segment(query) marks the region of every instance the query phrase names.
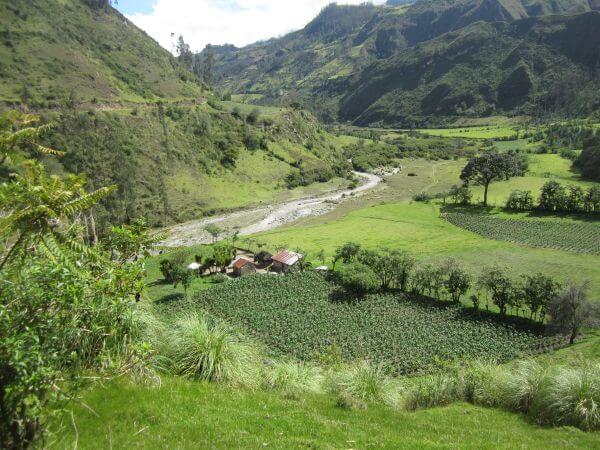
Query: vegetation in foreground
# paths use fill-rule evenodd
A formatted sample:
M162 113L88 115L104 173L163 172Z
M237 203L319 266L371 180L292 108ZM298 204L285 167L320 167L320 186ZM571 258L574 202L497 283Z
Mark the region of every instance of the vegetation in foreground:
M298 399L276 393L244 390L165 377L160 388L136 385L121 381L95 387L85 392L80 402L73 403L73 419L68 411L57 424L61 433L48 440L49 448L70 448L75 441L80 448L92 449L112 447L133 448L251 448L258 447L297 448L303 446L326 448L364 448L370 446L386 448L434 448L463 447L488 449L507 448L595 448L598 444L598 433L585 433L571 427L549 428L534 425L525 417L504 411L459 403L444 407L409 412L395 411L380 405L370 405L368 409L355 410L337 407L335 396L308 394Z

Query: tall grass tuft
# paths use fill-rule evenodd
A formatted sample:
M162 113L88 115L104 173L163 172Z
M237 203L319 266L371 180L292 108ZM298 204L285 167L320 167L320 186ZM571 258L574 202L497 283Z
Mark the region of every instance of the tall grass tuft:
M291 361L274 361L268 365L263 369L262 385L263 389L279 391L290 397L298 397L302 394L311 392L316 393L321 391L321 385L322 377L320 372L317 368L301 362Z
M214 320L204 315L193 314L185 316L176 321L172 330L166 337L167 341L164 346L165 352L169 359L172 372L195 380L221 383L238 386L255 387L259 384L260 364L261 352L256 344L222 321Z
M539 394L533 403L530 413L539 423L550 425L572 425L587 431L600 430L600 364L590 364L577 368L562 367L553 371L540 390Z
M465 395L464 389L464 385L458 377L451 375L434 375L423 378L416 383L407 393L404 400L404 408L408 411L414 411L420 409L435 407L446 406L454 402L463 400Z
M338 396L338 405L348 407L357 407L366 406L366 402L380 402L389 405L394 405L394 387L390 379L387 377L385 369L382 365L374 365L366 361L362 361L339 371L329 372L326 382L326 389Z
M498 382L499 401L500 405L509 410L517 412L526 413L530 410L533 403L540 393L547 379L548 373L547 369L531 359L517 362L509 371L500 369L501 376Z

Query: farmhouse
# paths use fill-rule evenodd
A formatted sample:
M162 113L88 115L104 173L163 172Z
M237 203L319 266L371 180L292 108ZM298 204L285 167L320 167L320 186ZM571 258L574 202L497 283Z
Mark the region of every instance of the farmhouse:
M239 277L251 274L256 273L256 267L254 263L244 258L240 258L233 263L233 275Z
M276 272L283 273L290 272L303 257L301 254L285 250L283 250L272 257L272 270Z

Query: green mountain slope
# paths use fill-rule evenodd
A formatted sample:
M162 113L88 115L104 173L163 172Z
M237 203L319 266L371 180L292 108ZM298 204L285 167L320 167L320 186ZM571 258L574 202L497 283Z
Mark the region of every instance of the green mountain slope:
M299 101L311 107L327 120L356 120L360 124L374 123L401 124L423 123L432 117L488 113L496 110L513 113L523 106L511 98L497 97L498 86L509 75L505 72L516 64L504 61L512 50L517 63L527 53L537 60L547 59L546 67L528 67L536 101L528 111L536 114L558 111L571 113L577 105L575 101L546 102L545 93L564 91L563 76L568 70L574 70L576 80L590 91L589 79L598 80L595 52L582 58L577 35L587 52L598 41L596 11L600 9L600 2L593 0L554 1L546 0L422 0L410 5L390 6L328 7L304 29L281 38L239 49L230 47L218 53L216 67L223 86L240 93L260 94L263 102L286 103ZM468 85L468 89L477 91L478 85L466 81L481 78L493 90L479 107L471 109L474 102L456 102L461 108L442 107L439 111L432 111L428 103L435 102L439 92L433 90L437 85L420 77L435 62L435 77L439 77L452 66L459 66L450 84ZM383 102L393 113L362 114L371 107L381 110L380 105L374 105L381 97L398 89L402 91L419 91L409 100L418 103L425 102L424 108L393 102ZM344 33L334 33L335 39L313 36L314 24L326 24L329 30L341 29ZM373 90L373 79L388 79L387 87L380 83L368 96L370 101L366 103L357 91ZM463 76L477 59L477 75ZM414 73L406 74L403 62L409 61ZM594 104L586 104L579 112L586 113L593 109ZM501 56L489 44L493 42L502 50ZM347 23L353 18L351 26L341 26L340 17ZM504 91L511 91L511 81L507 80ZM538 43L536 32L543 37ZM568 90L565 96L578 91ZM432 59L442 53L444 58ZM514 76L524 78L518 71ZM547 19L551 13L555 18Z
M119 189L94 210L96 221L101 231L112 223L124 223L144 215L153 227L197 218L203 215L302 196L347 185L347 164L340 154L345 142L324 131L312 115L303 111L280 108L257 108L248 105L217 101L212 92L202 89L200 82L152 39L112 8L93 8L89 0L0 0L0 111L15 106L35 111L56 125L46 137L48 146L67 152L64 157L44 159L52 171L85 174L91 188L116 184ZM1 167L0 181L4 181L15 167Z
M84 0L1 0L0 8L0 101L11 103L26 99L30 103L44 107L53 105L73 89L82 100L103 102L140 101L164 98L198 97L200 91L199 83L188 73L180 68L170 54L113 8L92 9Z

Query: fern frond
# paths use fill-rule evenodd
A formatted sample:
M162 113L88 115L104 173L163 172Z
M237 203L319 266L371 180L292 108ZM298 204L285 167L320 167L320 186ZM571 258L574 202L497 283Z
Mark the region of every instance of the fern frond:
M115 190L117 186L107 187L101 188L93 192L83 195L82 196L64 204L63 207L63 212L70 215L79 212L89 209L97 203L102 199L107 196Z

